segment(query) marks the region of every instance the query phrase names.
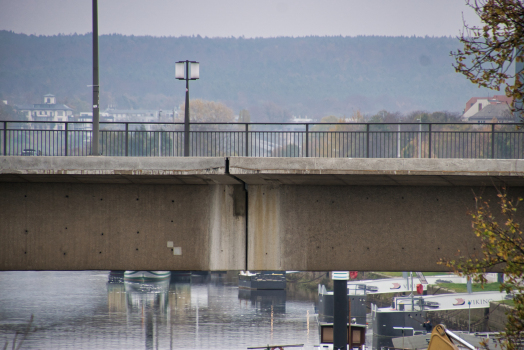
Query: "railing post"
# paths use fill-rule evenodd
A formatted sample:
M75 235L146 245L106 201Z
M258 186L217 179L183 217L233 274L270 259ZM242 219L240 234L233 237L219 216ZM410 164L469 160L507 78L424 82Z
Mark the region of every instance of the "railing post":
M428 124L429 134L429 139L428 144L429 142L428 149L428 158L432 158L432 124L430 123Z
M366 140L367 144L366 149L366 158L370 158L370 125L368 122L366 125Z
M3 154L4 156L7 155L7 122L4 121L3 124Z
M249 123L246 123L245 126L245 156L248 157L249 155L248 149L249 145L248 139L249 135Z
M125 156L128 156L128 129L129 125L126 121L125 126Z
M306 157L309 157L309 124L306 124L306 146L305 144L306 150Z
M68 122L65 122L65 156L68 156Z
M495 123L492 123L491 126L491 158L494 159L495 159L495 153L494 155L495 147Z

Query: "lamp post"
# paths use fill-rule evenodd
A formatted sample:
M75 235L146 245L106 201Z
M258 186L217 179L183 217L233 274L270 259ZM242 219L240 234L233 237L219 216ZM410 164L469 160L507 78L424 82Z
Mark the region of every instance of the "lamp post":
M100 156L99 147L99 58L98 51L99 47L98 42L98 0L93 0L92 3L93 48L93 106L92 133L91 150L91 154L95 156Z
M175 76L177 80L186 80L185 110L184 127L184 156L187 157L189 156L189 145L190 123L189 100L189 89L188 80L195 80L199 79L199 62L185 60L187 61L180 61L176 62L175 67Z

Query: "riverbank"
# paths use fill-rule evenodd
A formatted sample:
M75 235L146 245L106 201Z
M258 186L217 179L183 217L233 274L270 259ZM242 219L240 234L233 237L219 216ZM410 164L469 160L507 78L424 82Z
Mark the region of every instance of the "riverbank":
M511 303L501 302L491 302L489 308L479 309L473 309L426 311L426 319L431 319L432 324L443 323L451 329L464 330L470 330L473 332L496 332L504 330L505 324L507 320L506 312L512 307ZM333 283L328 272L300 272L287 275L288 286L286 290L294 295L309 299L318 294L318 284L324 284L327 290L332 290ZM369 312L372 303L380 308L390 306L395 297L410 295L408 292L392 292L394 293L376 294L368 294L366 298L366 306ZM467 284L440 283L435 285L429 285L427 288L427 295L458 293L463 293L467 292ZM388 278L401 276L402 273L377 272L360 273L355 280ZM472 284L472 292L489 291L499 291L500 283L487 283L483 288L478 284ZM424 320L421 317L421 324Z

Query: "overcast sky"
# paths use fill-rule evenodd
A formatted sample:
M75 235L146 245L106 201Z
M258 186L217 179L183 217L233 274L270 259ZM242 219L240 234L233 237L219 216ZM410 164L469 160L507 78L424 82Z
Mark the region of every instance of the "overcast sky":
M479 24L478 17L465 5L464 0L262 0L258 1L244 0L99 0L99 35L116 33L128 35L173 36L198 35L212 37L259 37L325 35L355 36L359 35L402 36L457 36L463 26L462 17L470 24ZM91 0L0 0L0 30L9 30L19 33L43 35L69 34L73 33L84 34L92 31L91 12Z

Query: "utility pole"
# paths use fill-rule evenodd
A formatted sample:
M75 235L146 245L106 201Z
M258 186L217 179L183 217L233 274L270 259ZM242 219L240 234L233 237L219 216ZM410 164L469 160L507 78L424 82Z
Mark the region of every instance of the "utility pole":
M93 110L92 131L91 150L91 154L95 156L100 156L99 147L99 78L98 45L98 11L97 0L92 0L93 42Z

